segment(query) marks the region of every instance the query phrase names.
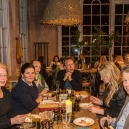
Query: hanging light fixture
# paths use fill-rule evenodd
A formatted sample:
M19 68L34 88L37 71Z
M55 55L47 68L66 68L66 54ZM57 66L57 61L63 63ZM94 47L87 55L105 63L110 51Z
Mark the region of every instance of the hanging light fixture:
M45 10L43 18L40 22L41 24L46 25L63 26L77 26L82 24L83 20L82 10L80 5L79 0L49 0L49 2Z
M129 10L125 18L125 21L124 21L128 26L129 22Z

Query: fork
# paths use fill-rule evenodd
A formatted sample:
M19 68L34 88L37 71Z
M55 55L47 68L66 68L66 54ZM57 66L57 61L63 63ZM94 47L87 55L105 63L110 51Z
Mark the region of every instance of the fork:
M90 114L89 114L85 117L85 122L86 120Z

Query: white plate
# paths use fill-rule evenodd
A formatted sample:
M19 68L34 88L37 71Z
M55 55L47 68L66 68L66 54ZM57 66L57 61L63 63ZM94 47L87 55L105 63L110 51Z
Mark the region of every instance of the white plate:
M54 100L43 100L39 103L41 104L54 102Z
M28 116L25 118L25 122L32 122L32 117L33 117L41 119L41 116L40 115L32 114L29 116Z
M92 106L94 105L92 103L80 103L79 106L80 108L85 109L90 108L88 107Z
M75 124L79 126L89 126L93 125L95 121L91 118L81 117L82 118L77 118L72 122ZM86 121L87 124L81 123L81 119L82 120Z

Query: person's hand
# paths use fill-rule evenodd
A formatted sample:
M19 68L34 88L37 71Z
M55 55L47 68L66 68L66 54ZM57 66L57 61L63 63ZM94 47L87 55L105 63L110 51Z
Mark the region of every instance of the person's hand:
M45 94L49 91L44 89L43 89L41 93L38 95L41 95L43 98L44 94Z
M36 101L39 105L40 101L42 101L42 95L39 95L37 99L36 100Z
M98 106L91 106L88 108L89 110L90 111L93 113L104 115L104 109Z
M108 125L109 125L113 123L113 118L108 115L106 116L108 117L104 117L100 119L100 124L103 129L104 129L104 124L107 119Z
M70 72L66 72L63 80L64 80L64 81L68 79L70 82L72 80L71 75L71 73Z
M99 105L103 105L103 101L97 98L97 97L92 96L89 98L91 99L89 100L95 104Z
M25 115L18 115L10 119L11 121L11 125L18 124L20 124L24 122L26 117Z
M108 126L108 129L113 129L115 129L111 126ZM103 129L107 129L106 127L103 127Z

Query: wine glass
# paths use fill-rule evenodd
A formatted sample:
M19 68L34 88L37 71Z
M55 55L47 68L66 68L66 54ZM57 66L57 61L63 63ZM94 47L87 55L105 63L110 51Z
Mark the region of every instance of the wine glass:
M70 128L70 124L71 116L68 114L64 113L63 115L62 113L62 121L64 125L63 126L64 129Z

